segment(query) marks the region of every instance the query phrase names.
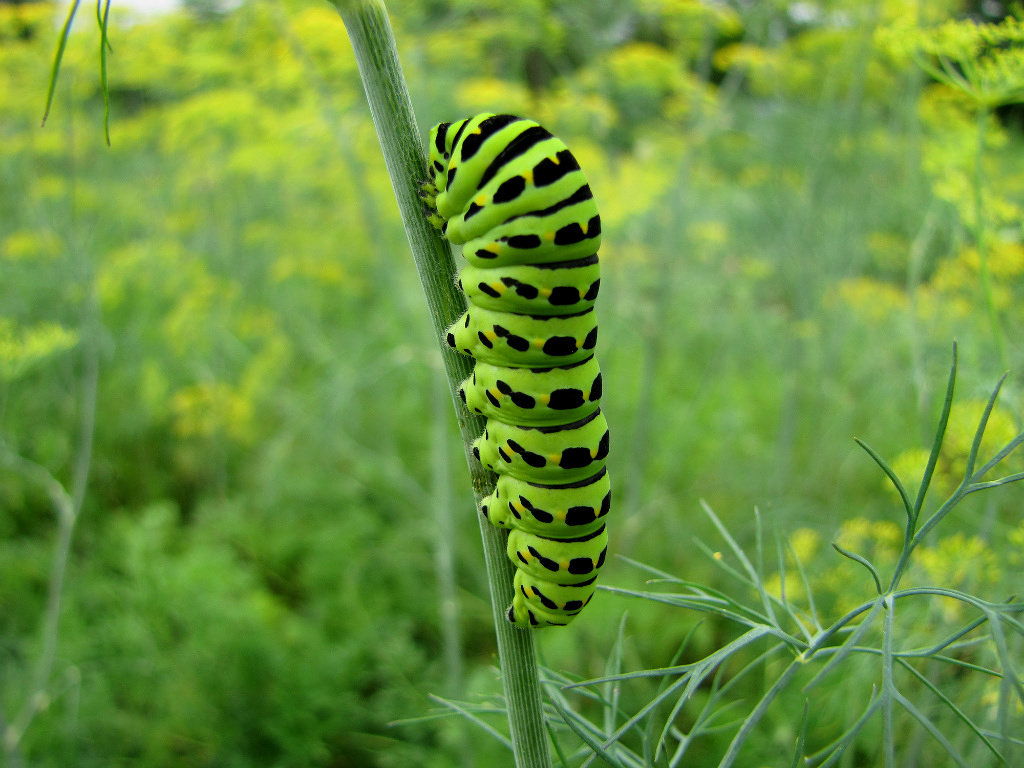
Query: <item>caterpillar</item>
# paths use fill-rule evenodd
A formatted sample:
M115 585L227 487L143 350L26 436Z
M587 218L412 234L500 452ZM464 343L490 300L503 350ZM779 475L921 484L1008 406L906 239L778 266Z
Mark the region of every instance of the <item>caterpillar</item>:
M481 512L491 524L510 530L506 554L516 567L513 597L505 615L514 625L526 628L567 625L590 601L607 551L606 517L610 509L610 484L606 464L609 448L609 430L600 406L603 379L594 353L598 332L594 307L600 284L598 250L601 238L600 219L590 187L576 159L564 144L536 122L511 115L484 113L463 120L435 125L430 134L428 180L420 188L428 219L453 244L460 245L467 264L458 275L458 283L470 308L446 330L447 345L475 359L472 375L461 384L459 394L469 412L487 417L484 433L472 443L474 456L499 477L493 492L481 502Z

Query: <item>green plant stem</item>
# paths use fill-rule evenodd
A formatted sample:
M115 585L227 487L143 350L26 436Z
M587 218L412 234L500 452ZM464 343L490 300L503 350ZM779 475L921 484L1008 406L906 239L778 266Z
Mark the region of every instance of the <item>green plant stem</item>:
M483 431L483 419L468 416L457 394L459 383L471 373L471 360L454 352L443 342L445 330L465 308L465 299L454 283L455 264L449 247L425 219L418 186L426 177L426 161L383 0L333 0L349 34L385 160L439 344L472 479L472 485L477 504L493 489L494 479L471 454L470 442ZM506 535L477 515L483 542L500 665L505 690L515 762L517 768L545 768L551 764L533 634L513 627L504 617L504 608L513 593L513 569L505 554Z

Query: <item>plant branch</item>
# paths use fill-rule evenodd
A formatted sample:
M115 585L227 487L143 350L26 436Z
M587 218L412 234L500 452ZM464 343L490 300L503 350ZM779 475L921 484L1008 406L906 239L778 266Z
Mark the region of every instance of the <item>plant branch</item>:
M465 308L465 299L454 283L455 265L449 246L425 218L419 194L420 185L426 178L426 160L383 0L333 0L349 34L375 126L412 252L442 357L472 479L472 485L477 503L492 490L495 478L472 457L470 442L483 431L483 420L467 414L457 394L459 383L471 373L471 360L450 350L443 341L445 330ZM551 765L533 635L511 625L504 617L504 607L513 593L513 569L505 554L506 535L477 514L482 539L498 647L499 663L504 681L515 761L518 768L543 768Z

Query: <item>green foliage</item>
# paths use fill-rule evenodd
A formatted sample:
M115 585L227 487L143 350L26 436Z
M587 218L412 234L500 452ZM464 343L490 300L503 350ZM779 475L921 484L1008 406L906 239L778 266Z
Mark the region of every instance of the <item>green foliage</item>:
M867 434L915 507L916 481L929 466L933 494L955 495L994 377L1011 372L989 412L977 468L1021 430L1023 139L992 111L1016 86L1019 68L1006 67L984 100L952 79L972 60L1016 55L1010 44L952 52L931 43L978 35L949 3L835 1L811 19L793 17L789 3L592 2L584 3L388 3L423 125L492 108L529 113L564 138L587 171L605 223L600 353L609 394L616 535L603 583L676 601L700 612L600 593L571 631L543 639L552 716L565 764L580 764L593 747L626 764L660 764L683 750L692 765L716 765L765 692L788 674L737 753L744 764L791 766L794 752L819 754L857 727L864 745L905 726L935 765L948 753L917 716L928 718L970 765L996 764L1021 716L1008 668L1017 660L1023 543L1018 486L958 499L955 511L914 547L898 586L889 588L907 545L900 494L849 440ZM61 21L47 4L0 6L0 672L0 728L9 765L98 765L497 765L503 746L449 719L387 725L423 714L429 695L494 704L493 644L469 497L418 289L345 35L332 9L306 3L248 4L200 23L185 13L125 26L114 0L107 32L111 148L104 146L99 30L86 13L70 35L46 128L38 128ZM940 453L926 453L945 394L935 389L955 337L964 358ZM451 514L457 586L437 589L434 505ZM843 627L865 627L859 637L836 633L796 672L791 661L825 629L862 607ZM720 535L696 499L705 498L729 536L720 560L693 545ZM61 537L70 539L59 612L48 609ZM885 755L855 748L836 758L839 765L884 765ZM457 605L462 645L442 635L440 617ZM648 575L670 578L677 588L633 584ZM1004 458L1007 474L1020 473L1019 451ZM801 687L842 654L805 696ZM892 40L921 43L901 57ZM871 570L826 546L833 540ZM629 669L672 669L645 679ZM652 564L642 573L615 555ZM743 511L762 508L760 528Z
M976 427L959 486L925 518L925 501L946 436L956 372L955 359L937 432L916 493L910 495L892 469L871 447L861 444L898 490L907 518L900 537L899 526L850 519L833 549L870 573L871 580L857 579L852 567L828 563L815 551L813 531L770 545L758 516L754 554L746 553L710 507L704 507L726 545L724 552L700 547L743 589L720 591L645 565L652 583L675 590L611 590L699 612L738 626L744 633L695 662L636 672L617 673L584 682L555 681L565 692L581 687L605 709L603 722L595 722L556 704L561 719L594 750L616 765L681 765L697 742L729 736L718 767L770 760L773 752L793 750L791 765L836 765L849 753L868 764L891 766L909 759L960 765L1014 765L1024 746L1020 736L1024 698L1018 651L1024 644L1024 604L1015 598L991 601L975 595L1000 588L1007 575L978 539L970 546L959 533L925 547L929 534L971 494L1024 480L1024 471L991 478L1024 442L1024 432L1014 435L980 466L980 451L999 388L992 395ZM600 693L606 685L638 683L662 679L654 697L630 717ZM752 705L736 696L735 685L753 671L765 677L760 698ZM775 713L768 738L753 737ZM851 539L851 532L866 525L868 536ZM710 695L698 698L696 692L710 682ZM677 653L688 653L688 636ZM803 708L799 724L791 715Z

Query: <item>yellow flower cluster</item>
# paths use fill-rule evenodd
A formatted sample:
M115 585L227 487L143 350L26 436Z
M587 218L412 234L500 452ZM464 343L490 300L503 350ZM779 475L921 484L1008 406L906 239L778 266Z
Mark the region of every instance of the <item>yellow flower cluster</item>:
M15 261L30 261L41 260L48 261L54 259L64 252L64 248L58 237L51 231L43 229L19 229L11 233L0 241L0 258Z
M863 588L853 588L851 578L861 576L852 570L860 567L841 557L830 546L824 546L819 531L802 527L791 534L785 588L787 600L798 605L807 605L807 595L802 579L796 576L796 558L808 580L816 607L838 616L859 604L874 593L874 585L865 571ZM998 587L1005 575L998 558L991 550L991 546L979 536L958 532L937 539L933 545L919 547L914 553L911 567L904 585L937 585L982 594ZM902 550L904 532L902 526L892 521L853 518L843 522L834 541L845 550L864 557L874 565L883 579L890 574ZM945 622L960 619L958 604L943 600L938 616ZM780 574L773 574L766 582L769 593L782 598L782 582ZM1011 533L1010 538L1024 544L1024 525Z
M948 20L936 26L920 27L907 18L880 28L876 38L878 46L898 62L914 61L932 76L949 86L959 90L981 108L988 109L1021 100L1024 96L1024 23L1013 16L1008 16L997 24L976 23L970 20Z
M932 499L944 500L952 494L963 479L967 460L986 402L981 400L970 400L954 403L951 409L941 453L933 475L931 489ZM978 454L976 470L1015 437L1018 431L1016 422L1023 414L1018 414L1016 420L1012 411L998 403L991 412ZM928 461L929 451L917 448L900 453L890 465L911 494L915 493ZM1024 469L1024 460L1013 454L1000 465L1002 475ZM889 482L885 480L886 487L891 489Z
M896 315L905 311L908 305L906 293L893 285L871 277L855 277L841 280L833 291L836 299L849 307L862 317L873 322L880 322L890 320Z
M182 437L210 438L223 434L243 444L251 438L253 425L253 403L233 387L222 381L209 381L183 387L171 397L171 409L175 433Z
M29 326L24 326L7 317L0 316L0 381L6 382L18 378L43 361L55 355L73 348L79 341L78 334L56 323L44 322Z

